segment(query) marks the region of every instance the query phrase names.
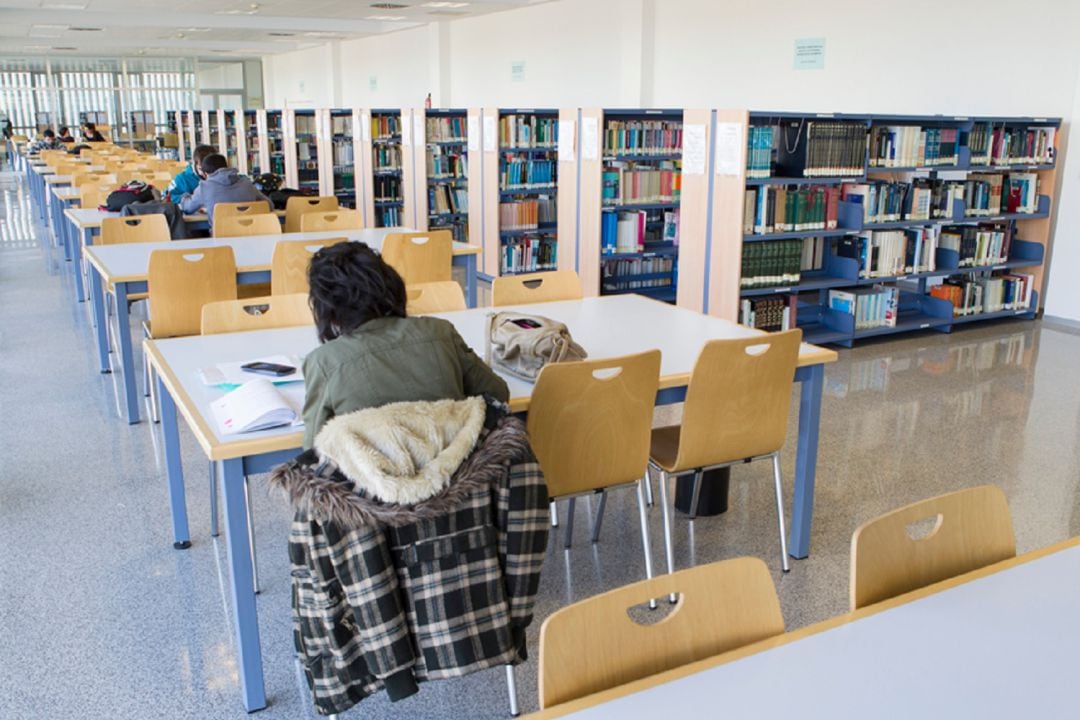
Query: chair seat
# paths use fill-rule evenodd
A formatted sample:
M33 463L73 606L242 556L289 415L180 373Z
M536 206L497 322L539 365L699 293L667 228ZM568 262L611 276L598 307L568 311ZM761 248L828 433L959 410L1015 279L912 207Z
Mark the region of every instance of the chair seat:
M247 284L237 284L237 299L247 299L267 296L271 294L271 283L251 283Z
M667 427L654 428L651 435L650 460L665 471L670 473L679 470L675 465L678 453L681 430L681 426L671 426ZM692 468L683 468L687 470Z

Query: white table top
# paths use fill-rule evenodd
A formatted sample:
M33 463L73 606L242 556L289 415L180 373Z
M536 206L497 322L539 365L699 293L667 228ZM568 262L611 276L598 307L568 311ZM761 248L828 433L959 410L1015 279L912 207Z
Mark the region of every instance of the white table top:
M760 331L635 295L620 295L518 307L527 312L539 314L565 322L574 337L593 358L610 357L658 348L662 352L661 387L684 386L705 340L763 335ZM319 345L313 326L261 331L164 339L150 342L152 359L210 459L219 459L299 447L303 436L296 428L282 428L230 436L218 436L208 405L224 393L219 388L203 386L197 371L219 363L250 360L275 355L302 357ZM438 315L452 322L464 339L482 358L484 351L484 325L490 308L475 309ZM510 388L511 407L516 411L526 410L534 385L503 374ZM804 344L800 353L800 365L835 361L837 353Z
M564 716L581 720L605 718L716 717L798 720L849 718L1060 718L1076 716L1076 648L1080 635L1080 546L1073 546L762 652Z
M54 196L61 200L78 200L80 197L80 192L79 188L69 186L54 186L52 189Z

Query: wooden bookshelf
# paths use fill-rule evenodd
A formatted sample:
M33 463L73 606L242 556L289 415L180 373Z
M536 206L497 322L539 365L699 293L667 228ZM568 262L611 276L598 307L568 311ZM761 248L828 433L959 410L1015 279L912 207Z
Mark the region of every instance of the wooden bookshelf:
M422 117L423 140L415 155L417 177L424 178L417 191L417 227L421 229L445 229L450 231L455 241L470 242L469 212L471 207L472 181L468 133L469 111L465 109L416 109L413 117Z
M361 176L361 166L360 155L357 151L359 144L359 136L358 127L360 122L359 111L355 109L332 109L327 112L330 125L328 130L329 144L328 151L320 155L330 161L321 167L327 185L325 194L337 197L340 207L357 208L359 200L357 181ZM328 168L329 174L325 175Z
M242 172L254 177L266 172L270 172L269 149L267 138L267 115L264 109L246 111L237 114L237 130L238 166Z
M284 178L288 176L286 165L285 141L283 121L283 112L279 110L264 110L266 121L266 130L265 134L267 151L267 165L263 168L264 173L269 172Z
M404 200L402 152L404 117L401 110L391 109L372 109L369 115L369 140L367 144L371 162L366 164L370 171L372 187L371 211L369 225L376 227L385 227L401 225L404 211Z
M328 163L323 161L327 147L326 137L327 111L311 109L286 109L283 114L284 136L283 144L285 172L285 187L294 188L313 195L327 194L328 186L326 172L329 168Z
M241 123L238 119L243 114L236 111L220 109L217 112L221 144L218 149L225 155L230 166L240 168L240 142L238 138L238 128Z

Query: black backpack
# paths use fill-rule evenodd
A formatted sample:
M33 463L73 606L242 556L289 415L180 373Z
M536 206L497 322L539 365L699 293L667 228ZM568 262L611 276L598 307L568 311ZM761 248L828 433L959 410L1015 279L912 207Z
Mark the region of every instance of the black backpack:
M278 210L282 210L286 209L288 198L296 196L314 196L314 192L306 190L300 190L289 188L283 188L268 193L268 197L274 209Z
M137 180L132 180L122 185L116 190L110 193L107 198L105 208L111 212L119 212L127 205L131 203L152 201L157 199L153 186Z

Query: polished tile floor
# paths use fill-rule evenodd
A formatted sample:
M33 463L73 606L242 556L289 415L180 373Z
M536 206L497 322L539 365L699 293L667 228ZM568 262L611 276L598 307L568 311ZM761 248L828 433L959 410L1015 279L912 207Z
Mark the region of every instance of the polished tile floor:
M118 417L117 376L97 373L86 307L74 304L71 268L36 225L18 177L0 173L0 549L0 718L242 718L223 574L227 569L224 546L210 537L205 461L189 434L182 434L194 547L185 552L172 549L159 435L152 424L129 426ZM735 470L728 514L676 524L678 566L746 554L763 557L773 570L789 630L847 610L849 536L859 523L888 509L948 490L980 483L998 483L1008 494L1021 552L1080 533L1080 336L1037 322L1004 322L948 334L925 334L855 347L827 370L811 557L780 575L769 469L763 464ZM578 502L577 541L569 551L551 542L530 639L533 659L517 671L523 710L536 709L536 637L541 619L566 603L644 577L632 493L618 492L610 500L600 543L587 542L587 504ZM258 599L269 705L262 718L304 718L313 714L292 659L286 545L288 511L283 501L260 490L253 492L263 591ZM501 718L507 713L502 671L498 669L455 682L434 682L397 706L374 697L346 716L360 718ZM661 564L660 513L652 510L653 558ZM793 453L784 456L789 504Z

